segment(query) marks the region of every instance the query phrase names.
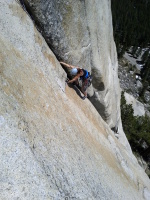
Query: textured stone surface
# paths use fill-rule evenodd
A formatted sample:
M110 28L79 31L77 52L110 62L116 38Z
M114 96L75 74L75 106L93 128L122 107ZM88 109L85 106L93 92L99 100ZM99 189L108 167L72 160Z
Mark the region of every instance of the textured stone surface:
M58 58L67 62L87 69L92 72L93 80L93 86L89 90L90 99L105 121L112 127L116 125L119 126L118 123L120 116L120 91L117 73L117 67L118 69L116 50L113 38L113 34L111 12L110 0L94 0L96 1L86 0L77 1L71 0L48 0L42 1L38 0L34 1L30 0L24 0L25 3L42 31L43 35L53 51Z
M134 116L144 116L145 115L145 111L144 106L141 102L137 101L133 96L127 93L124 93L127 104L131 104L134 111Z
M139 96L139 90L137 86L137 82L134 74L129 73L129 66L125 66L128 65L123 63L124 60L121 60L119 64L118 73L120 81L120 86L122 90L130 94L131 95L132 95L136 98L140 97Z
M0 0L0 96L1 101L0 108L0 156L1 160L0 169L0 199L5 200L14 200L18 199L25 200L46 200L50 199L63 200L67 197L78 200L81 199L97 200L101 199L118 200L126 199L131 200L137 200L148 199L150 194L150 182L143 170L137 163L136 159L123 147L113 135L107 124L103 121L94 107L88 100L82 101L73 89L64 85L65 74L55 57L48 47L44 40L36 30L31 20L14 0Z

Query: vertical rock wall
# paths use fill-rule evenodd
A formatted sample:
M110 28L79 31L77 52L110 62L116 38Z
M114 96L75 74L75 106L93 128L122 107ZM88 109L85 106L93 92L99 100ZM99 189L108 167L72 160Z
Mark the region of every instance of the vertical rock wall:
M78 1L70 0L48 0L42 1L38 0L34 1L28 0L24 0L26 6L29 12L30 12L41 31L47 42L59 60L88 69L93 74L93 87L88 88L91 101L103 118L111 127L118 126L118 121L120 117L119 103L120 99L120 91L118 79L116 50L113 38L113 33L111 11L111 4L110 0L82 0Z
M77 200L81 199L100 200L100 199L119 200L125 199L132 200L150 200L150 182L143 170L137 163L136 159L119 143L110 129L93 106L87 99L84 101L77 95L75 91L64 84L66 76L57 59L47 45L44 39L37 30L29 17L14 0L0 0L0 101L1 99L0 109L0 200L48 200L52 199L57 200L72 199Z

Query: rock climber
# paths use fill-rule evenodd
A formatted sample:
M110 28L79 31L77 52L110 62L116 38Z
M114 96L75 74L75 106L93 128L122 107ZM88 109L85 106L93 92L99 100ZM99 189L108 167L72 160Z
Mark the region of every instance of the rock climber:
M82 80L82 84L81 91L84 95L85 96L81 98L83 99L87 98L87 89L91 83L91 77L90 73L86 70L82 68L75 66L67 64L63 62L60 62L60 64L64 65L64 66L69 68L70 70L71 68L70 73L73 77L74 76L71 80L67 81L67 83L71 83L75 82L75 83L78 87L79 83L78 79Z

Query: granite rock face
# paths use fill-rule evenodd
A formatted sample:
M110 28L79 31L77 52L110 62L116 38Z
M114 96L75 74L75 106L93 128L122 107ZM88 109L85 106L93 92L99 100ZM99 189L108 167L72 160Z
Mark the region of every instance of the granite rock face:
M97 1L85 0L78 1L70 0L47 0L43 1L39 0L34 1L30 0L23 0L26 6L40 29L44 37L54 53L59 60L88 69L92 73L93 79L93 87L88 88L91 101L105 121L109 124L110 127L118 126L120 115L120 89L118 79L118 67L116 50L113 38L113 33L111 11L111 0L95 0Z
M147 176L137 162L134 156L124 148L124 146L117 140L107 124L103 120L97 111L87 99L83 102L73 89L68 87L65 83L66 74L43 38L36 29L29 17L16 1L12 0L0 0L0 88L0 156L1 160L0 169L0 199L5 200L13 200L17 199L26 200L47 200L51 199L58 200L70 199L83 200L88 199L92 200L107 199L112 200L133 199L140 200L144 199L148 200L150 195L150 182Z
M125 92L124 94L127 104L131 104L134 112L134 116L144 116L145 114L145 112L144 105L133 97L133 96Z

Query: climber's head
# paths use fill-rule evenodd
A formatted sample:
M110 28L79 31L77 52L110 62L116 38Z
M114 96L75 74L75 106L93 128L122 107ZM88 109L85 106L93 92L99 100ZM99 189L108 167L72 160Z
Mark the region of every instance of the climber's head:
M70 72L71 74L72 75L77 75L78 70L76 69L78 68L73 68L73 70L72 68Z

